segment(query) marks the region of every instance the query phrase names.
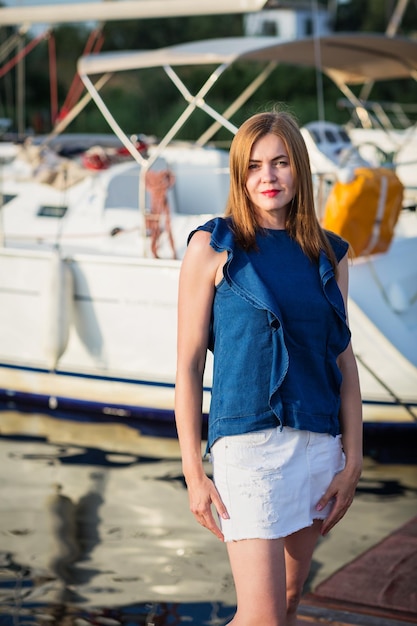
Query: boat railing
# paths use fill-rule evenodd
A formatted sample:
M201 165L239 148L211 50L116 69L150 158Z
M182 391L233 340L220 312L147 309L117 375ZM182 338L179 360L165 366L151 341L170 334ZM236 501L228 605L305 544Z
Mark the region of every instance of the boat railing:
M363 101L360 106L370 113L370 119L375 128L380 128L385 130L402 129L407 129L417 124L417 104L411 103L407 103L372 101ZM351 110L351 119L349 125L354 126L362 126L361 121L361 116L357 114L357 109L356 105L346 98L342 98L337 101L338 108Z

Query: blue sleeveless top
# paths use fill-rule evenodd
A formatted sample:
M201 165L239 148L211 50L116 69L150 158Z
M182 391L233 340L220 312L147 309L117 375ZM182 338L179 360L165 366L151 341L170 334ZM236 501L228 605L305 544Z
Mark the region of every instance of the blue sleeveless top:
M258 250L245 251L236 243L227 218L215 218L197 229L211 232L211 246L218 252L227 250L228 258L224 268L224 278L216 287L213 305L209 347L214 355L212 395L209 418L208 448L220 437L284 425L299 429L335 435L340 433L339 419L341 374L336 362L337 357L349 344L350 332L347 326L343 298L336 281L331 263L323 251L318 263L311 261L285 230L264 230L256 235ZM338 262L347 253L348 243L333 233L327 233Z

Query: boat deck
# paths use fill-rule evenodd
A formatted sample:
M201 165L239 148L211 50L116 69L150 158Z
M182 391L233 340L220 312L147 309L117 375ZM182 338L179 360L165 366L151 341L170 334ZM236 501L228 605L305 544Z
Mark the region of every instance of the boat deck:
M414 517L380 542L336 572L317 586L314 591L305 595L300 606L297 626L305 626L309 624L326 624L334 626L405 626L417 624L417 517Z

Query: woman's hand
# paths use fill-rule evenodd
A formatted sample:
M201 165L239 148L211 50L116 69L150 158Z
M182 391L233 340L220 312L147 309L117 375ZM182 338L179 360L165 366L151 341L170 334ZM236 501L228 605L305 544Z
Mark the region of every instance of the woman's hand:
M324 537L344 516L352 503L357 485L361 474L361 466L351 470L347 468L336 474L325 493L319 501L316 508L319 512L333 499L333 505L330 513L322 524L321 533Z
M188 491L189 497L190 509L199 524L211 531L214 535L222 541L224 541L224 537L219 526L216 522L212 510L212 504L222 519L229 519L227 511L212 480L205 475L197 481L187 482Z

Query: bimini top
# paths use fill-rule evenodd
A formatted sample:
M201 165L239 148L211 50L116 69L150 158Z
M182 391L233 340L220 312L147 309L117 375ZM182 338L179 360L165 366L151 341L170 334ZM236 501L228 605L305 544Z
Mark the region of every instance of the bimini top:
M112 52L84 56L78 62L78 72L82 75L90 75L153 67L225 64L229 65L239 60L258 61L274 61L279 63L309 67L318 67L337 84L360 84L370 81L411 78L417 79L417 40L398 37L388 37L382 34L353 33L340 33L318 38L312 37L296 40L279 40L275 37L244 37L213 39L182 44L155 50Z

